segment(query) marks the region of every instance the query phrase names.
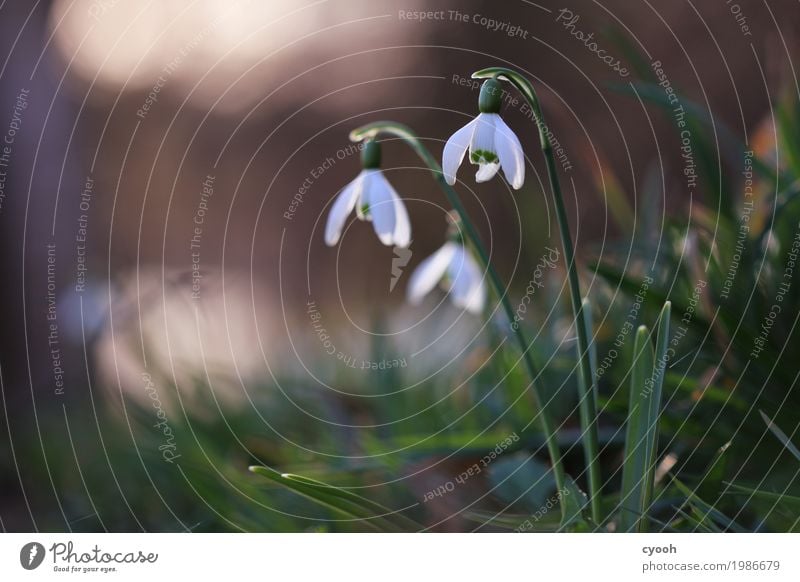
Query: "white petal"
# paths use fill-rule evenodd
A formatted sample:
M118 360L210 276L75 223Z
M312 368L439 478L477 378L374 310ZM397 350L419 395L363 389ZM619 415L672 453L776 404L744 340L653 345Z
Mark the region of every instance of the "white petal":
M484 282L483 272L470 253L459 244L448 268L448 273L452 281L450 290L450 294L453 304L474 314L478 314L483 310L486 298L486 288Z
M476 126L471 138L470 149L471 155L481 152L487 152L496 154L494 141L495 127L495 121L500 117L496 114L480 113L476 119ZM472 158L471 163L477 163Z
M485 182L489 180L494 177L500 168L500 164L494 163L490 164L480 164L477 172L475 177L477 183Z
M333 204L328 216L325 233L325 241L328 246L333 246L338 242L346 219L360 198L363 189L365 173L363 170L357 177L346 186L340 193Z
M362 198L369 208L369 214L373 222L374 229L379 238L384 245L393 245L396 220L395 200L396 194L380 170L369 170L370 174L367 178Z
M361 188L362 192L356 206L356 214L359 220L364 221L372 221L368 206L368 193L371 188L371 184L377 171L373 169L366 169L361 171L363 178Z
M476 118L458 130L449 138L444 147L442 161L443 174L448 184L453 185L456 180L456 173L458 168L461 164L472 139L473 131L478 118Z
M524 182L525 168L524 154L519 139L505 122L498 116L496 121L495 140L495 148L505 175L507 180L514 189L520 189Z
M453 256L457 250L458 245L456 243L448 242L432 255L424 260L415 270L410 279L407 290L407 298L410 303L414 304L418 304L424 296L428 294L437 284L442 278L451 263Z
M483 312L486 301L487 291L485 279L481 279L478 285L471 290L464 305L464 309L473 314L478 315Z
M403 248L407 248L411 241L411 227L409 217L404 203L393 188L389 187L394 200L395 220L395 229L393 235L393 244L398 247Z

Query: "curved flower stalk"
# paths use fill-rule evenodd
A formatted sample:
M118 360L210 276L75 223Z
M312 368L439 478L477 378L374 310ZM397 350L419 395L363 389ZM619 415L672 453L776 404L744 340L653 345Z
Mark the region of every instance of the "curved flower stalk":
M456 171L461 164L468 149L470 153L470 162L478 166L476 182L484 182L490 180L502 168L507 179L514 189L520 189L524 182L525 169L523 152L519 139L499 115L501 104L501 87L499 82L493 79L488 79L481 88L479 99L479 115L452 135L444 146L442 167L448 184L453 185L456 180Z
M592 519L599 524L601 520L600 495L601 483L598 459L598 446L596 400L596 382L591 368L587 328L572 240L564 202L557 173L555 160L538 98L532 85L524 76L512 70L500 67L493 67L474 72L472 78L488 80L484 83L503 81L511 83L525 98L533 114L538 130L541 146L546 162L549 180L557 216L567 270L568 282L577 338L580 413L585 461L587 466Z
M382 121L369 124L354 130L350 133L350 139L357 142L367 139L374 139L380 134L386 134L399 138L413 149L430 170L445 194L461 224L464 239L474 250L493 290L501 304L508 321L513 321L514 309L506 292L506 288L491 264L489 256L456 191L446 179L441 167L412 130L404 125L388 121ZM539 372L533 360L529 344L521 327L513 330L522 354L522 358L531 380L531 389L538 416L550 458L557 489L564 492L567 485L560 448L557 441L554 425L539 386ZM562 506L562 516L566 516L568 511L567 506Z
M378 237L384 245L405 248L409 245L411 232L408 214L404 204L380 169L381 156L380 145L372 139L364 144L362 152L362 170L357 177L346 186L338 195L329 213L325 231L325 241L328 246L334 246L339 241L345 221L355 208L357 216L360 220L371 221Z
M432 255L420 263L410 278L407 290L407 298L410 303L416 305L438 284L447 291L453 304L473 314L481 314L485 305L487 292L484 280L484 273L468 249L464 246L463 242L454 225L450 225L453 232L446 243Z

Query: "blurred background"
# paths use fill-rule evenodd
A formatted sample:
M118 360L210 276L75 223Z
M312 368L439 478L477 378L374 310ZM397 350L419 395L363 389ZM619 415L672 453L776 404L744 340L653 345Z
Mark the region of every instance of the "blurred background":
M448 497L424 505L425 496L511 433L523 435L531 405L498 377L521 375L514 356L497 363L494 353L504 322L461 313L436 293L416 309L403 302L408 273L445 241L447 202L428 172L404 144L389 140L382 149L386 175L406 202L413 226L410 256L380 244L369 224L352 221L336 248L324 246L323 229L333 196L361 170L347 133L367 122L390 118L413 127L438 159L445 139L477 113L472 71L497 64L524 71L537 85L549 127L564 150L561 172L587 295L597 298L597 340L611 343L636 291L589 267L609 260L623 275L674 250L678 270L696 277L665 292L691 297L703 253L693 227L724 231L712 212L737 219L747 178L742 148L784 171L777 126L793 122L775 104L797 96L798 5L793 0L720 2L520 1L322 0L316 2L69 0L29 2L10 0L0 4L0 218L3 324L0 328L3 411L0 445L0 524L3 530L346 530L353 527L246 472L248 465L261 464L336 481L410 512L425 527L449 531L475 528L465 509L514 509L524 495L536 506L550 491L506 490L505 473L546 472L533 428L524 448ZM505 103L502 114L526 148L528 180L517 192L499 178L478 186L463 166L458 187L516 304L546 246L559 245L535 128L519 103ZM713 307L720 299L708 292L682 352L707 350L706 359L683 375L695 384L676 384L669 449L700 479L717 449L741 432L742 421L762 408L781 409L778 397L761 405L744 394L741 412L715 435L703 434L731 409L695 408L705 388L728 406L741 361L723 365L731 336L714 329ZM534 299L540 313L525 320L558 400L565 440L575 431L573 374L559 358L571 349L561 267L548 274L548 289ZM709 146L695 149L699 185L688 187L682 138L674 112L658 103L668 83L692 112L692 135ZM613 483L615 407L624 372L605 385L608 479ZM771 383L785 397L797 377L779 353ZM759 203L752 224L767 224L771 206ZM763 202L780 187L763 181L755 189ZM758 273L749 284L743 274L734 284L744 292L760 286ZM769 338L780 347L794 331L793 325ZM752 392L762 398L767 381L756 373ZM730 306L731 327L740 320L739 306ZM598 49L618 63L617 70L598 57ZM794 464L780 486L794 484ZM750 528L764 527L763 519L750 517ZM770 463L781 453L768 447Z

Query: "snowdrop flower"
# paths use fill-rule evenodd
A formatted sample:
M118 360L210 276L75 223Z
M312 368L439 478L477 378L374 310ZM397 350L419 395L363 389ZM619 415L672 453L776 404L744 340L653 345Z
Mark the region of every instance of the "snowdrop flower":
M346 220L354 208L359 219L372 222L376 233L384 245L406 248L410 242L411 229L408 214L404 204L379 168L381 160L380 145L372 139L364 144L361 156L363 168L359 175L340 192L329 213L325 231L325 241L328 246L333 246L338 242Z
M455 184L456 173L463 160L465 153L469 149L471 163L477 165L476 182L484 182L490 180L502 166L506 178L515 190L523 186L525 169L522 147L517 137L499 115L502 100L500 83L494 79L487 79L481 87L479 98L479 115L452 135L444 147L442 167L446 181L451 185Z
M410 278L407 290L407 298L410 303L416 305L438 284L450 294L451 301L457 306L474 314L479 314L483 309L486 299L486 289L482 270L460 240L450 240L418 266Z

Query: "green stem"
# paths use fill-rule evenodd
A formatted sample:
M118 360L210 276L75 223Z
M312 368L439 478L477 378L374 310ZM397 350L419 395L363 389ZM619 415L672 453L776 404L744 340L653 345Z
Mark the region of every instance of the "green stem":
M455 189L446 182L440 165L409 127L397 123L384 121L372 123L354 130L350 134L350 140L357 141L375 137L380 133L392 135L401 139L410 146L430 169L462 223L466 236L477 252L489 278L490 283L503 307L509 322L513 322L515 313L508 296L505 287L491 263L487 252ZM553 468L556 485L559 491L563 491L565 486L565 475L559 447L553 422L545 407L545 403L538 385L539 373L530 352L530 346L521 328L518 325L514 332L522 354L524 362L531 379L532 392L539 415L540 423L545 436L546 444ZM562 514L566 505L562 507Z
M565 206L557 173L555 160L538 98L532 84L525 77L514 71L500 67L492 67L473 73L472 78L493 78L507 81L517 88L529 104L539 133L540 143L546 162L547 170L563 246L575 328L577 333L579 395L580 401L579 412L582 431L585 462L587 466L592 520L597 524L601 524L601 478L598 457L598 435L596 401L596 381L591 371L588 336L584 320L583 306L573 244Z

